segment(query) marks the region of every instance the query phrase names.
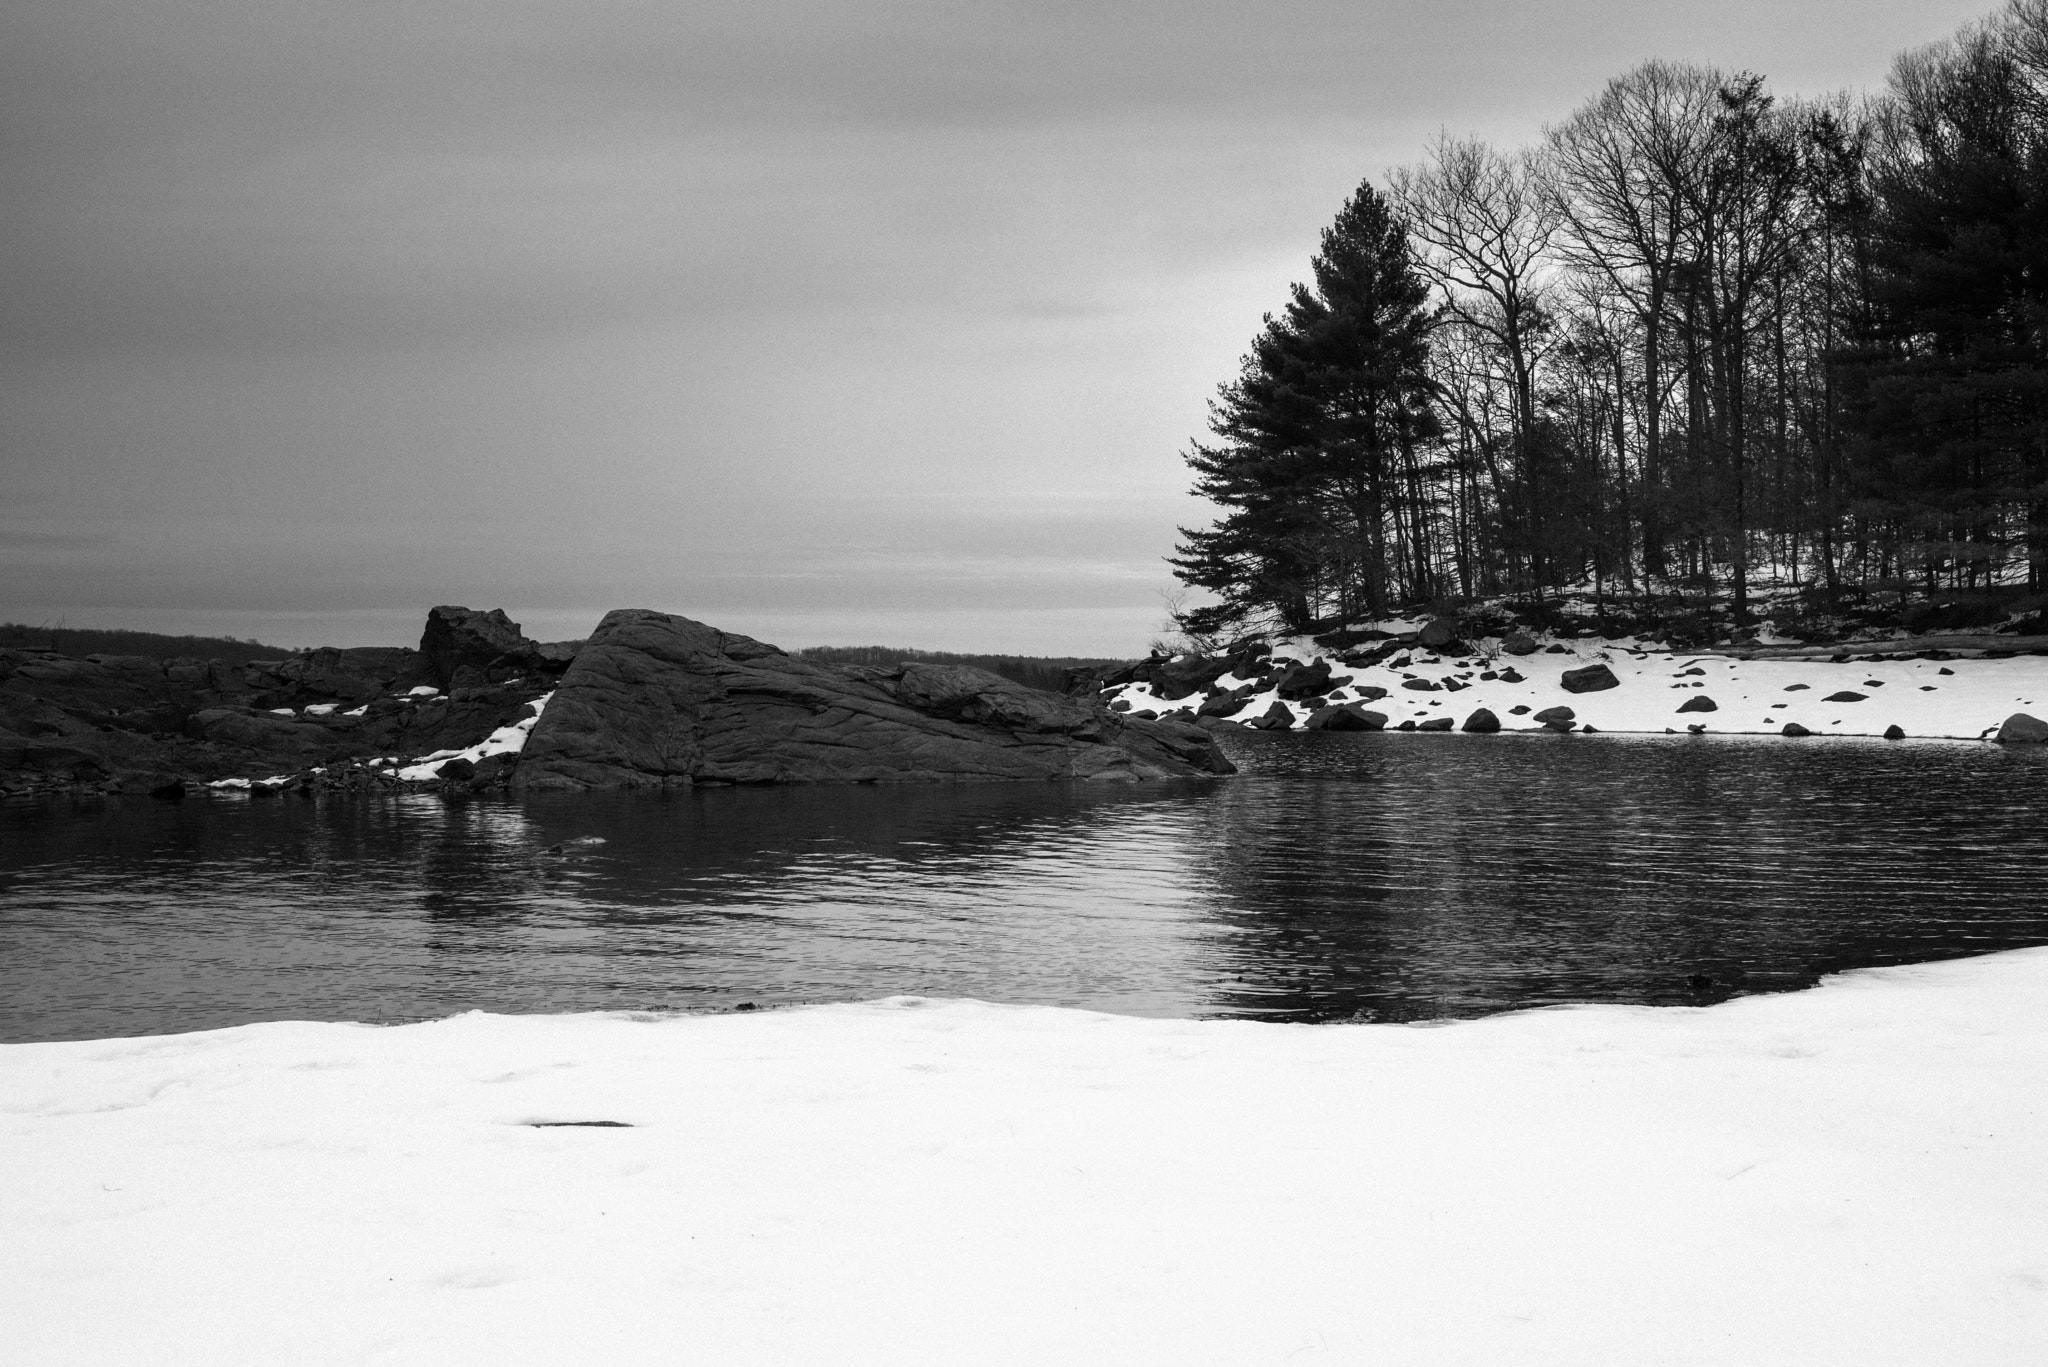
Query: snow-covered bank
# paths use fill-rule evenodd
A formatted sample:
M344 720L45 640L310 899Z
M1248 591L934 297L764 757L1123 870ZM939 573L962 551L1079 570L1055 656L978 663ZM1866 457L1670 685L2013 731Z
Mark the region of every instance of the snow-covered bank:
M925 1363L2034 1364L2048 1351L2048 949L1835 978L1814 991L1697 1009L1573 1007L1434 1028L1144 1020L1051 1009L911 1001L679 1019L478 1016L397 1028L281 1023L177 1037L0 1047L0 1301L9 1360L25 1363ZM630 1128L537 1125L612 1120Z
M1327 661L1334 690L1308 698L1283 696L1272 667L1246 678L1232 672L1185 697L1165 699L1156 685L1138 681L1105 693L1112 705L1140 714L1192 716L1209 700L1236 690L1230 721L1245 724L1269 715L1277 702L1288 708L1292 729L1302 729L1318 705L1354 703L1383 715L1389 729L1462 724L1483 708L1506 729L1538 729L1537 714L1559 707L1571 708L1570 729L1644 733L1784 734L1788 724L1813 735L1882 736L1894 726L1909 737L1979 740L1994 734L2017 712L2048 719L2048 654L2005 658L1921 658L1763 659L1645 650L1632 643L1589 639L1518 656L1498 653L1498 642L1481 643L1482 650L1453 658L1416 645L1369 664L1347 664L1307 643L1284 643L1272 652L1275 662ZM1572 692L1563 685L1565 671L1605 664L1615 683L1595 691Z

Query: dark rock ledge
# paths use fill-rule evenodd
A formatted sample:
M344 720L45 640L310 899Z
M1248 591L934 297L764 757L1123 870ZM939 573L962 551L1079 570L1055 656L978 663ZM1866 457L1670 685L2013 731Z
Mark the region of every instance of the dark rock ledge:
M976 669L918 664L892 669L818 665L684 618L637 610L611 613L589 643L538 644L502 613L440 606L430 612L420 648L323 649L253 664L94 655L81 658L0 648L0 797L45 794L177 797L225 779L252 791L379 790L426 786L448 792L770 782L934 782L1003 779L1145 779L1233 772L1207 732L1177 720L1149 723L1113 715L1096 700L1043 693ZM523 751L448 760L424 786L399 778L400 767L423 757L469 751L553 694Z
M1188 724L1125 719L1085 700L1036 691L976 668L918 664L886 669L817 664L686 618L647 610L620 610L608 614L565 674L516 765L511 786L522 791L731 783L874 783L1076 778L1139 780L1234 772L1207 732Z

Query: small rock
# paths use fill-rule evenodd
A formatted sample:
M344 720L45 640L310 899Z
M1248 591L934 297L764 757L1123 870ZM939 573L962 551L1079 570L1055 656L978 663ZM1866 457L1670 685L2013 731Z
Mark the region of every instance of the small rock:
M1438 717L1421 722L1416 729L1420 731L1449 731L1453 729L1454 723L1450 717Z
M1560 644L1554 643L1545 649L1544 653L1557 654L1569 653L1566 647Z
M1466 733L1487 734L1495 733L1501 730L1501 722L1495 714L1486 708L1479 708L1466 718L1460 729Z
M1527 715L1532 710L1527 704L1518 704L1510 709L1510 714L1518 716Z
M1366 685L1358 689L1358 700L1364 702L1371 702L1390 696L1386 688L1375 685Z
M1954 671L1946 667L1942 667L1938 670L1938 674L1946 676L1953 675Z
M1413 719L1402 721L1397 728L1399 731L1414 731L1418 729L1417 724Z
M1608 690L1619 686L1620 682L1606 664L1594 664L1580 668L1564 671L1560 679L1560 684L1567 692L1575 694Z
M1888 727L1882 737L1887 740L1900 740L1906 738L1906 732L1899 726L1895 724Z
M1826 697L1822 700L1834 703L1852 703L1866 700L1867 695L1849 690L1841 690Z
M1425 679L1411 678L1403 681L1400 687L1413 691L1427 691L1432 692L1441 691L1437 684Z
M1681 713L1705 713L1718 711L1718 705L1708 696L1701 694L1689 698L1676 710Z
M1538 645L1534 638L1523 632L1514 632L1502 639L1501 648L1504 653L1516 656L1525 656L1536 652Z
M1807 737L1812 734L1808 729L1795 722L1787 722L1782 729L1781 734L1789 738L1800 738Z
M1810 686L1803 683L1795 683L1786 687L1783 691L1791 692L1808 690Z
M1705 733L1706 729L1705 725L1701 723L1692 723L1687 726L1687 731L1694 735L1701 735Z
M1548 708L1534 714L1532 720L1545 725L1562 722L1569 723L1575 721L1575 711L1570 707L1561 705Z
M1518 683L1526 681L1526 676L1521 675L1518 671L1511 667L1500 672L1499 681L1510 683Z
M1488 670L1481 673L1479 677L1483 681L1494 681L1500 677L1497 671Z

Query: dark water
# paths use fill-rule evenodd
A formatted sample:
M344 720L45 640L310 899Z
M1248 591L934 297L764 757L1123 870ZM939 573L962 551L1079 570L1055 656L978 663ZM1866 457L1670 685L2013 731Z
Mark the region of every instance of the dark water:
M463 1010L705 1009L916 994L1072 1005L1143 1014L1398 1019L1461 1016L1562 1001L1694 1002L1808 984L1823 971L2048 943L2048 747L1506 736L1251 735L1229 739L1246 772L1238 778L1163 786L1005 785L918 789L770 789L446 803L436 797L198 799L0 807L0 1039L80 1038L176 1031L279 1018L395 1020Z

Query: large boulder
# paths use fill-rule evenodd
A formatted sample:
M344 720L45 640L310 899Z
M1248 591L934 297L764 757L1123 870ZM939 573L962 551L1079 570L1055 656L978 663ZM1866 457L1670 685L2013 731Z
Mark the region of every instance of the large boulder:
M1454 644L1459 640L1458 625L1454 619L1446 618L1438 618L1430 621L1421 628L1417 638L1420 644L1431 649L1439 649Z
M1157 665L1151 673L1152 693L1164 700L1179 700L1209 687L1224 675L1231 672L1233 661L1228 658L1188 655L1168 660Z
M1996 741L2010 743L2048 743L2048 723L2025 713L2014 713L2004 721L1995 737Z
M1321 707L1313 711L1304 723L1304 729L1338 731L1376 731L1385 728L1388 718L1382 713L1367 709L1354 703Z
M1311 697L1327 694L1334 685L1331 667L1327 659L1319 657L1310 663L1291 665L1279 673L1274 687L1281 699L1304 700Z
M1477 709L1466 718L1460 729L1465 732L1479 734L1489 734L1499 732L1502 727L1497 715L1484 707Z
M1580 668L1563 671L1559 684L1566 692L1577 694L1608 690L1619 686L1620 681L1605 663L1598 663Z
M578 653L532 732L514 775L514 787L525 791L672 786L696 783L931 782L1009 779L1153 779L1234 771L1205 730L1177 721L1144 722L1113 714L1089 702L1031 689L986 671L925 663L884 668L822 665L686 618L645 610L611 612Z

